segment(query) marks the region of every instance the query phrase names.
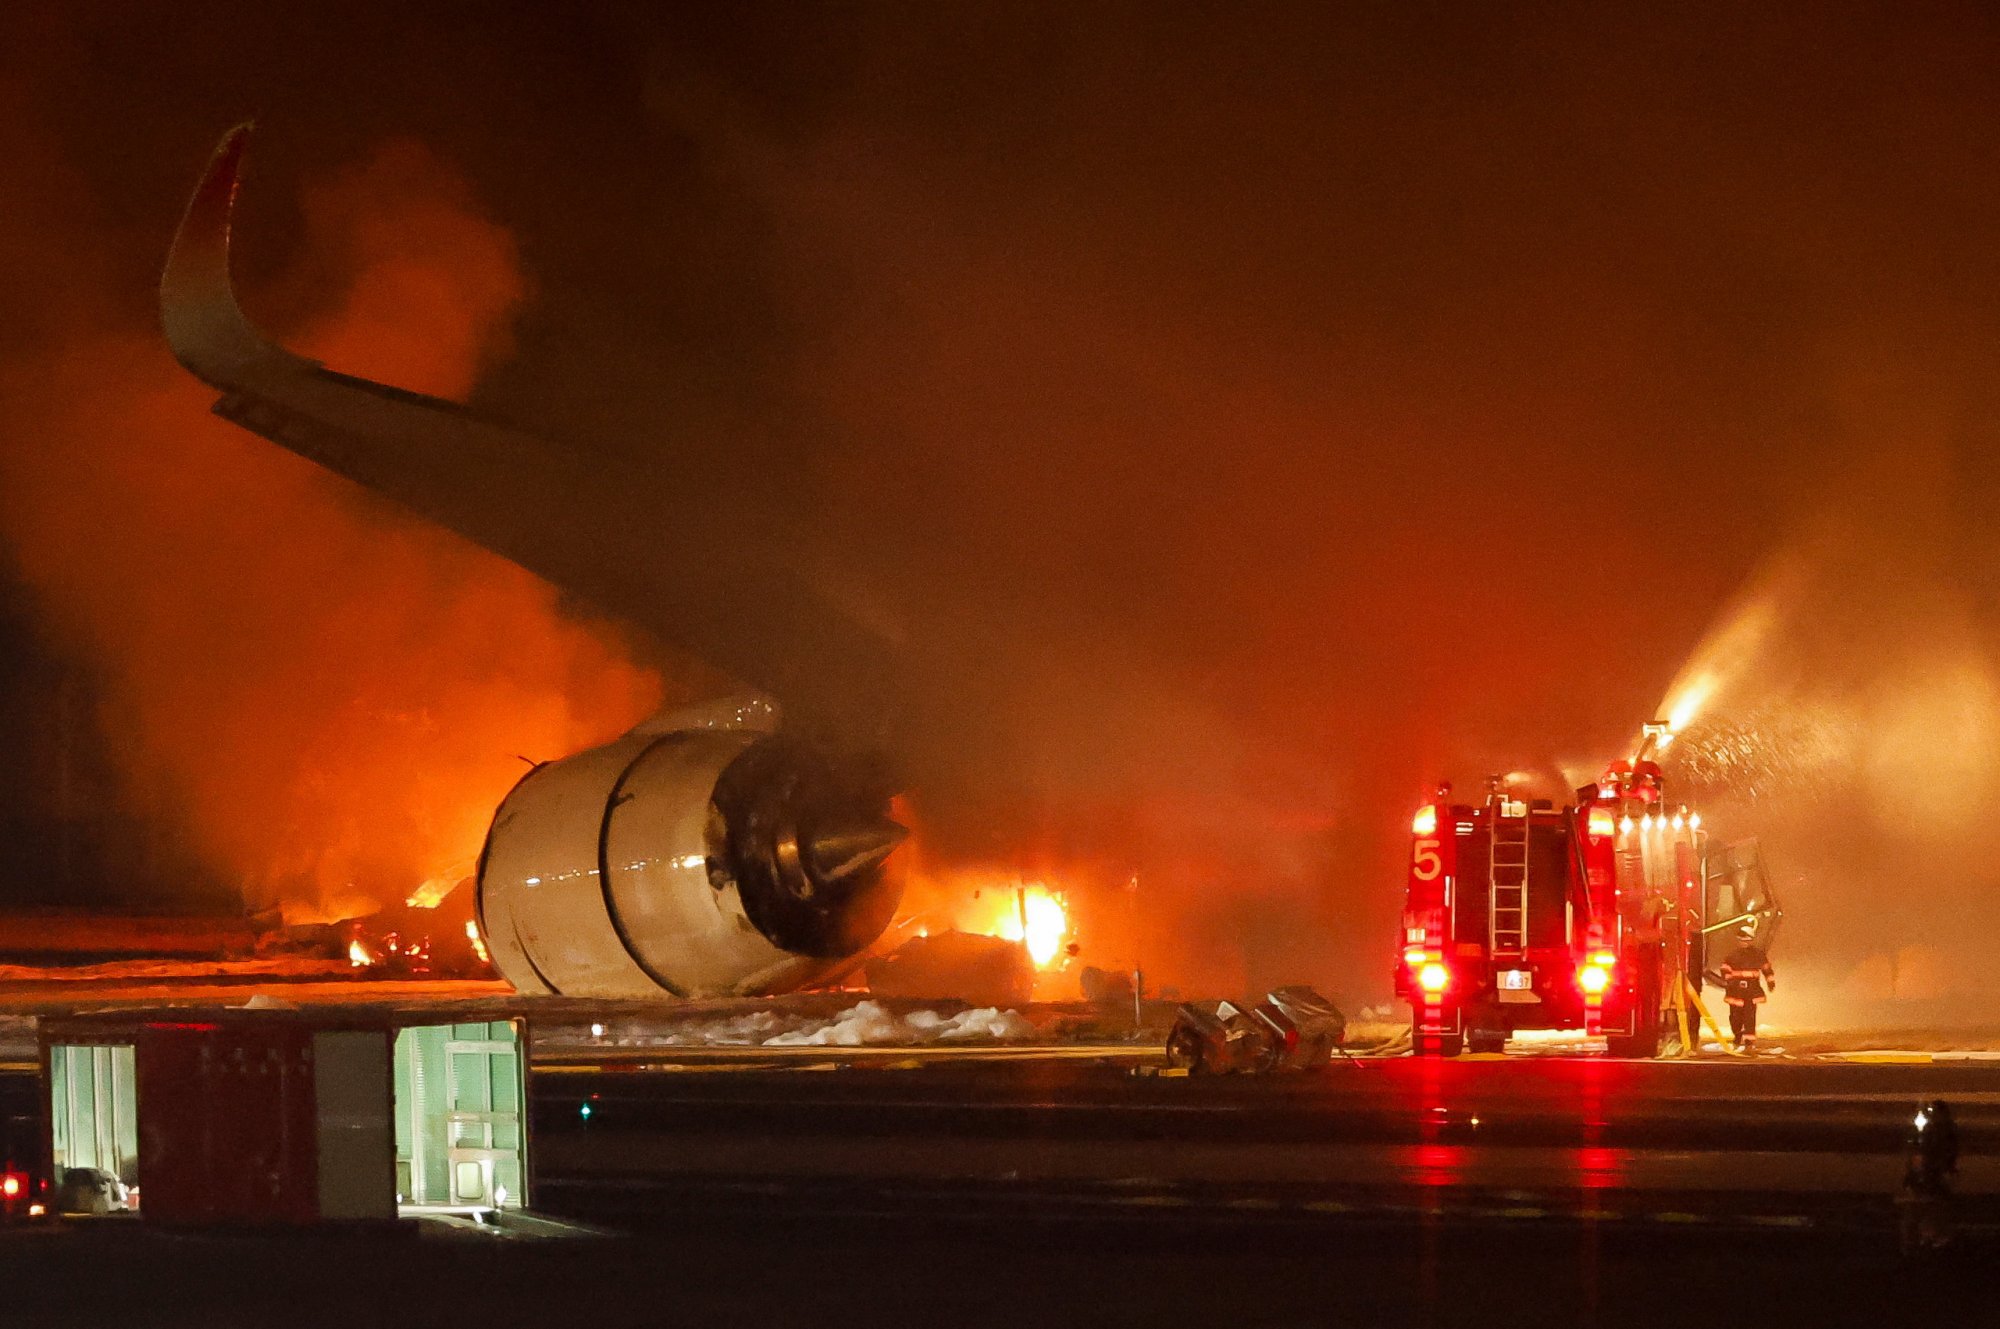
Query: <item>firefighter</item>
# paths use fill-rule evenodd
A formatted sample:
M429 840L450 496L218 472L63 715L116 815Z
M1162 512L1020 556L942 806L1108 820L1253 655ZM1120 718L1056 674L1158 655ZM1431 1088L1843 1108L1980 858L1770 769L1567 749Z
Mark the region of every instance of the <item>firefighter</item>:
M1755 941L1756 927L1747 923L1738 931L1736 944L1725 956L1720 969L1726 1001L1729 1005L1732 1035L1737 1047L1747 1052L1755 1052L1757 1009L1767 998L1767 989L1775 991L1775 975L1766 953Z

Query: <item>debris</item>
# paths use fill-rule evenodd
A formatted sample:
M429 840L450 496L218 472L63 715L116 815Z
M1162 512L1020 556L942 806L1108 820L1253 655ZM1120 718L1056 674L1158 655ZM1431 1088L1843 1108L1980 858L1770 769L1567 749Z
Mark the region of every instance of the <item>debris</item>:
M1182 1004L1166 1042L1168 1065L1198 1074L1247 1073L1309 1069L1326 1064L1343 1039L1345 1019L1331 1002L1306 985L1276 988L1263 1002L1251 1007L1228 1001Z
M951 930L913 938L865 966L870 993L887 997L952 998L977 1006L1020 1006L1032 1000L1036 965L1023 943L981 934Z

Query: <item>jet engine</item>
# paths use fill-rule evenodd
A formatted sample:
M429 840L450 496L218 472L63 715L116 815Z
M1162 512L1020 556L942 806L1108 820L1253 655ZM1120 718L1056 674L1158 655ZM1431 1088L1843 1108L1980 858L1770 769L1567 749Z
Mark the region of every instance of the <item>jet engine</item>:
M883 864L907 832L888 817L887 799L864 790L817 749L768 730L708 727L641 729L608 744L533 768L499 805L480 860L476 899L479 927L499 973L523 993L618 998L760 995L791 990L838 971L880 934L897 906L901 889Z

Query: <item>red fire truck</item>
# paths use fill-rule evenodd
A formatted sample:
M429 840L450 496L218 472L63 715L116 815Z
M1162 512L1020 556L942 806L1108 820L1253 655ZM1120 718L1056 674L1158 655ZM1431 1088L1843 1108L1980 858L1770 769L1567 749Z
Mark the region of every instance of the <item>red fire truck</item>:
M1419 1054L1454 1055L1463 1050L1498 1052L1517 1030L1572 1029L1603 1038L1614 1056L1654 1056L1666 1035L1698 1036L1694 1000L1703 979L1706 839L1698 813L1667 806L1650 736L1638 757L1617 763L1563 807L1547 799L1519 800L1495 777L1482 804L1453 803L1447 785L1415 814L1396 992L1411 1003L1413 1038Z

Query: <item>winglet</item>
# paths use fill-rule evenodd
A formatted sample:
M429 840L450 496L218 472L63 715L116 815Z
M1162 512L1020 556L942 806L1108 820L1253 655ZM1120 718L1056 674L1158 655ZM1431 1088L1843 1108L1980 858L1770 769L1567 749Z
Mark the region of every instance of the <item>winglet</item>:
M244 123L231 130L221 141L191 199L177 231L161 281L161 314L168 343L179 362L197 377L225 392L240 385L247 371L296 359L266 339L251 323L237 302L230 273L230 245L232 214L252 124Z

